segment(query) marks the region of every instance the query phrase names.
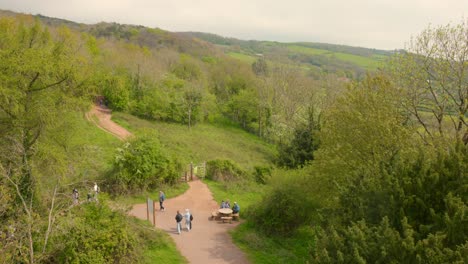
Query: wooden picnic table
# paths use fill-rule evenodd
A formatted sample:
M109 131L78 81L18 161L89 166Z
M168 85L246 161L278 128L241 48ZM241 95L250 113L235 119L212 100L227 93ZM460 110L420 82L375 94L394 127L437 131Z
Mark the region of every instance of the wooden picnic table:
M221 214L225 216L229 216L233 213L232 209L228 208L221 208L217 211Z
M218 210L218 211L220 215L220 219L224 222L228 221L230 224L232 220L232 213L233 213L232 209L228 208L222 208Z

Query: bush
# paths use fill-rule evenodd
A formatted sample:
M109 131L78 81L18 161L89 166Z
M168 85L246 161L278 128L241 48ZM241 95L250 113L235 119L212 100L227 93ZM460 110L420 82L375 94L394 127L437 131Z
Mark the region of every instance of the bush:
M242 179L246 177L246 172L241 169L237 164L230 160L222 160L216 159L218 160L212 160L207 162L207 171L206 178L216 181L233 181Z
M138 252L139 244L138 238L130 225L129 220L123 212L113 211L105 204L101 201L99 204L93 202L74 207L65 218L62 218L60 223L61 228L53 238L53 244L55 248L47 262L54 263L135 263L139 256Z
M181 170L181 165L177 160L168 156L163 149L155 135L145 135L125 143L121 148L117 149L114 162L114 169L109 177L109 184L112 188L113 193L118 193L145 190L149 188L154 188L163 183L167 183L172 184L176 182Z
M271 167L265 166L255 166L254 169L254 173L255 181L258 183L262 184L266 184L266 183L271 176Z
M311 199L308 179L304 178L285 180L272 189L266 196L260 204L254 205L246 211L247 218L253 222L258 229L270 235L290 235L298 228L303 225L307 225L311 224L316 215L317 203Z
M408 161L400 160L386 165L378 175L359 177L349 182L347 188L343 188L340 197L340 206L335 212L340 223L326 227L318 233L318 246L314 254L315 261L328 264L332 259L347 263L466 263L468 254L467 236L468 232L468 220L466 216L468 199L467 192L468 150L466 146L460 144L448 150L436 150L435 159L428 156L423 150L415 160ZM332 222L332 215L328 215L328 221Z

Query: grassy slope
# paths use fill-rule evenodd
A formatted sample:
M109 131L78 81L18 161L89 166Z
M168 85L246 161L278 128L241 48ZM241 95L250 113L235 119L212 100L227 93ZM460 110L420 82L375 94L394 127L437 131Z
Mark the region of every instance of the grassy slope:
M387 57L383 55L373 55L372 57L360 56L346 53L329 51L330 50L319 49L307 47L296 45L288 45L288 49L293 52L306 54L309 55L318 55L333 56L341 60L355 64L369 70L377 69L378 66L382 64L382 63Z
M184 125L155 122L146 121L130 115L122 113L113 113L113 120L127 128L133 133L138 134L148 129L156 130L159 135L161 143L166 146L169 152L174 155L184 164L194 163L194 164L214 159L229 159L234 161L243 168L249 171L256 165L265 165L270 164L275 154L275 150L273 146L263 141L254 135L248 133L240 129L232 127L223 127L207 124L197 124L190 130Z
M229 52L226 54L233 58L237 59L248 64L251 64L256 61L257 58L253 56L241 53L235 52Z
M110 168L116 148L122 144L122 142L110 134L100 129L93 124L82 117L77 117L75 124L75 132L80 137L72 137L73 145L78 145L85 146L92 149L93 153L91 158L96 167L96 171L92 170L86 174L86 171L81 174L91 179L99 176L99 174ZM157 231L152 238L147 241L146 249L143 253L144 263L155 263L156 258L160 263L168 264L187 263L183 256L177 251L175 244L166 232ZM175 188L168 190L168 196L174 196L187 189L187 185L182 185ZM150 227L149 223L136 219L136 222L144 226ZM139 198L144 201L145 195L141 194ZM89 163L79 164L85 166ZM86 158L81 159L86 161Z
M123 113L113 113L113 120L127 128L133 133L137 135L149 129L158 131L160 140L174 156L175 155L187 165L191 160L195 163L216 158L233 160L243 168L250 172L255 165L269 165L275 153L274 147L264 142L257 137L237 128L226 126L218 126L207 124L198 124L190 130L186 126L159 122L151 122ZM290 263L298 263L307 258L307 251L303 245L303 241L299 235L282 243L255 233L253 228L243 224L239 229L233 231L232 236L237 245L245 251L253 263L286 263L283 261L294 261ZM257 184L253 182L235 183L221 183L208 180L204 180L212 192L215 200L220 201L227 198L232 202L237 201L241 207L241 219L242 211L254 204L260 203L264 193L268 190L268 186ZM153 253L148 253L148 259L162 259L157 250ZM266 247L264 251L252 248L259 245Z

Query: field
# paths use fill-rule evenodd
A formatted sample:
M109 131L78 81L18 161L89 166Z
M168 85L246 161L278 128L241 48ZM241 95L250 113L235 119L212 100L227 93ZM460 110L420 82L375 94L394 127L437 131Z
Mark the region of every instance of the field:
M248 55L242 53L234 52L228 52L227 55L231 57L239 60L246 63L251 64L256 61L256 58L254 56Z
M371 57L361 56L356 55L347 53L335 52L327 50L301 46L297 45L288 45L288 49L293 52L305 54L310 55L322 55L330 57L334 57L340 60L354 64L369 70L374 70L378 68L385 60L388 56L380 55L372 55Z

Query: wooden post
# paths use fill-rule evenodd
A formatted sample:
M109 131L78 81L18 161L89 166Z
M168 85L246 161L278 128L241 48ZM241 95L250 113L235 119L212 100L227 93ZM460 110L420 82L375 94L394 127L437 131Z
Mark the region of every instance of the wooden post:
M193 180L193 162L191 162L190 165L190 178L192 182Z
M156 205L156 201L153 200L153 226L156 227L156 221L155 223L156 219L156 209L155 211Z
M147 211L147 219L149 222L149 197L147 197L147 203L146 201Z

